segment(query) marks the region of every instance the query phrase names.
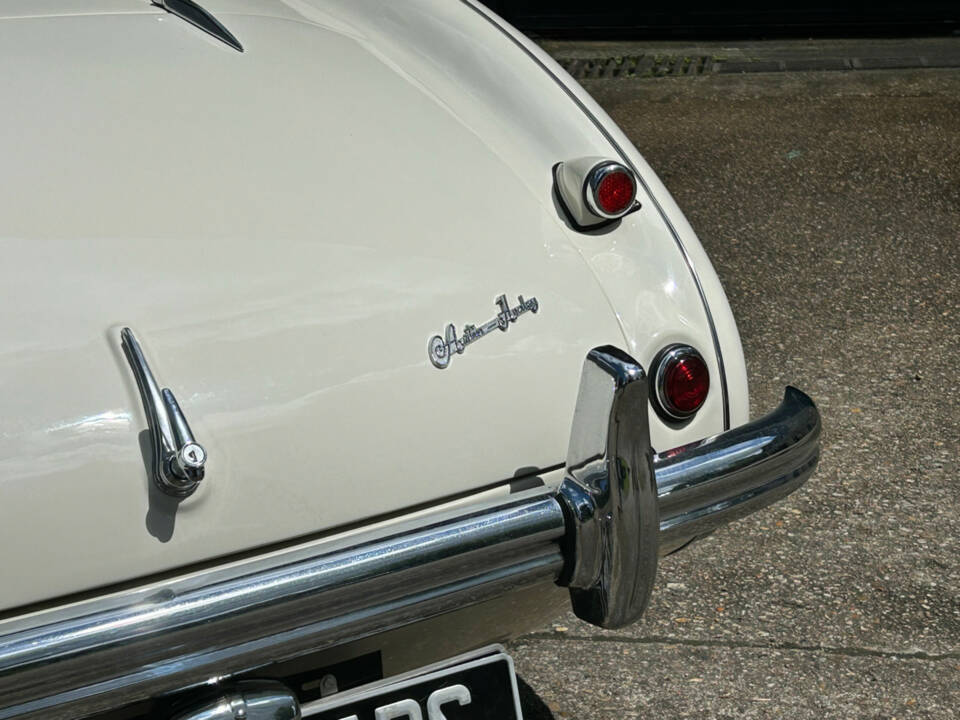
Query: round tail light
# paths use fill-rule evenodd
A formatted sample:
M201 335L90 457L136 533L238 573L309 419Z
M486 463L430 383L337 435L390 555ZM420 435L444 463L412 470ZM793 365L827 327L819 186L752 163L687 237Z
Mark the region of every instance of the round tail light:
M661 416L670 421L682 421L691 417L703 406L709 391L709 370L702 356L694 348L684 345L673 345L661 352L654 364L655 370L653 377L655 406Z
M632 172L622 164L615 162L605 162L593 168L587 176L585 188L585 198L590 211L601 217L611 219L622 217L633 208L637 190L636 181Z

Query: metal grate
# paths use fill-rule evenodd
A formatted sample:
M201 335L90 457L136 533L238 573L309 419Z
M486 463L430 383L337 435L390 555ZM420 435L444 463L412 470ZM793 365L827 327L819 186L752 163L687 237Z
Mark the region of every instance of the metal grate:
M655 77L700 75L711 70L713 59L708 56L635 55L601 58L556 58L560 65L577 80L592 79L627 78L646 78Z

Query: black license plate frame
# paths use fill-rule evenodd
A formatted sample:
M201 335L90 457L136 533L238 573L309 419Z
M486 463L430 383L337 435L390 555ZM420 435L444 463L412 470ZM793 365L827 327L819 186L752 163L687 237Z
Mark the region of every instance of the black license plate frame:
M490 648L426 667L403 675L332 695L303 707L303 720L376 720L387 717L405 720L523 720L513 660L499 645Z

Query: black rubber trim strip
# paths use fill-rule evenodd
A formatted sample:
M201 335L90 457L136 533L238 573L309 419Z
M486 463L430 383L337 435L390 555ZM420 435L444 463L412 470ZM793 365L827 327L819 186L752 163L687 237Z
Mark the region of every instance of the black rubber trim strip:
M723 409L723 431L730 430L730 414L727 381L720 343L714 320L700 279L694 267L692 259L672 223L640 173L622 148L610 134L599 120L566 85L559 77L494 18L468 0L459 0L465 5L496 28L546 73L551 77L554 81L578 107L604 137L626 165L631 168L666 225L683 257L697 288L705 313L712 338L720 379Z

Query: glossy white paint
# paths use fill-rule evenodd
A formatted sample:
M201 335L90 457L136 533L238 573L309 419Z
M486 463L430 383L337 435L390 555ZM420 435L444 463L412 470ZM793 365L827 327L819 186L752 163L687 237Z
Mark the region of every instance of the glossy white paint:
M0 309L0 540L4 544L0 610L356 523L493 484L563 462L582 358L596 344L624 345L645 365L669 341L689 342L704 351L720 388L706 317L688 267L650 197L639 196L644 208L607 233L584 236L565 227L551 196L551 166L566 157L612 154L611 146L562 89L480 13L460 2L212 0L204 3L246 46L242 55L142 0L4 0L0 13L0 59L21 71L0 74L0 97L10 98L0 122L0 278L8 299ZM135 328L160 382L171 386L211 459L201 491L179 504L151 491L137 439L147 424L116 334L124 323ZM689 226L640 156L630 155L680 233L704 284L722 335L736 422L747 418L740 344L721 288ZM541 310L471 346L443 372L429 365L425 342L447 325L489 320L498 294L537 296ZM680 432L653 421L653 445L669 447L722 430L719 392L713 392L703 413Z
M551 57L527 37L501 20L480 3L469 0L472 6L496 23L552 74L602 126L622 150L640 174L646 187L646 195L658 205L671 226L678 237L689 264L702 286L715 326L717 339L721 347L727 384L731 428L749 421L749 392L744 355L736 322L720 280L694 230L666 187L631 141L589 94ZM654 354L663 346L655 341L644 344L640 328L627 331L631 351L647 365L652 359L651 346ZM624 279L619 283L611 279L611 284L629 293L630 283Z

